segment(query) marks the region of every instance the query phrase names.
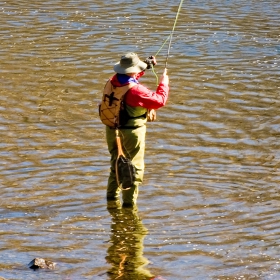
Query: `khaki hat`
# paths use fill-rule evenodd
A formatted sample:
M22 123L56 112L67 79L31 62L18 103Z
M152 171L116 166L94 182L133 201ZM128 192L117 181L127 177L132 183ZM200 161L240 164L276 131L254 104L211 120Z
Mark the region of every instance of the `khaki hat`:
M137 54L130 52L132 53L128 53L121 57L121 61L114 65L114 71L117 73L122 74L133 73L137 73L141 72L147 68L147 64L140 60Z

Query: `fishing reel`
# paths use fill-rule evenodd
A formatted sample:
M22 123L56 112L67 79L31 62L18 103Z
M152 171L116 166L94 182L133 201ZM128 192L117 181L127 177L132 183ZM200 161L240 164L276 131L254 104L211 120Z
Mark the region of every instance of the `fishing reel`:
M150 69L157 64L155 56L150 56L144 61L147 65L147 68L145 69Z

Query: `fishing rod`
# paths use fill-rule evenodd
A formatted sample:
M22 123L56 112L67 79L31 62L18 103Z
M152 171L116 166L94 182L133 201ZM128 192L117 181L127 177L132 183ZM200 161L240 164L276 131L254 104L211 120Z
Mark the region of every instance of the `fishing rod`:
M171 46L172 40L172 39L174 32L178 19L181 9L182 5L184 1L185 0L181 0L177 11L176 16L172 30L170 33L170 34L166 39L158 51L155 55L155 58L169 39L169 43L166 57L165 64L165 68L167 68L167 64L170 53ZM152 70L157 79L157 85L158 83L158 77L154 70L153 64L152 66Z
M178 17L182 6L184 0L181 0L179 5L178 9L174 23L173 28L170 34L170 39L169 43L168 50L165 63L165 68L167 68L167 62L168 60L171 47L171 45L172 39L176 24L177 24Z

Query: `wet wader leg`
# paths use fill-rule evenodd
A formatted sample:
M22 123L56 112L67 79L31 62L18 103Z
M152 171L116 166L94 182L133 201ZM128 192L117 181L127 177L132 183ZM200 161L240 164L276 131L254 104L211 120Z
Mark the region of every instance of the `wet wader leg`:
M124 153L131 159L136 169L136 179L131 189L123 191L122 194L123 204L128 205L135 204L137 199L139 190L138 189L139 185L143 182L144 170L144 161L145 145L146 125L136 129L120 129L120 135L123 146ZM117 156L117 147L115 138L116 138L115 130L110 128L106 127L106 137L109 151L111 155L111 168L107 188L107 199L115 199L118 197L120 190L118 187L116 178L115 169L115 163Z
M115 171L115 164L118 153L117 149L116 140L115 130L110 128L106 127L106 137L109 153L110 151L111 158L110 163L111 167L110 168L110 172L107 185L107 199L112 200L117 198L119 194L120 190L117 183Z
M141 127L136 129L121 129L121 137L124 148L124 153L129 156L132 162L136 169L136 179L131 189L123 191L122 193L123 205L131 205L135 204L138 196L139 189L139 185L143 182L144 172L144 161L145 145L146 127L145 125Z

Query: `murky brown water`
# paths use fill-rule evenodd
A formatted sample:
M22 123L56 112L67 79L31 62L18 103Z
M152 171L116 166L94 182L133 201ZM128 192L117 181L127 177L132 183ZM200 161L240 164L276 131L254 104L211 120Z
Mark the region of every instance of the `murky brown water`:
M108 205L104 199L109 157L104 138L104 128L97 117L97 106L104 83L121 55L128 51L135 51L144 58L158 51L172 28L179 3L171 1L161 4L157 1L42 1L0 1L0 54L1 58L0 79L0 135L0 196L0 276L10 279L78 279L162 279L169 280L192 279L280 279L280 197L279 192L280 172L280 103L279 99L280 49L280 1L185 1L176 27L168 66L171 84L170 98L167 106L158 111L158 121L148 125L145 182L140 190L138 209L130 210ZM43 257L59 263L54 271L31 271L26 266L35 257ZM167 46L158 55L157 71L160 76L163 70ZM143 83L155 89L156 79L151 72L142 78Z

